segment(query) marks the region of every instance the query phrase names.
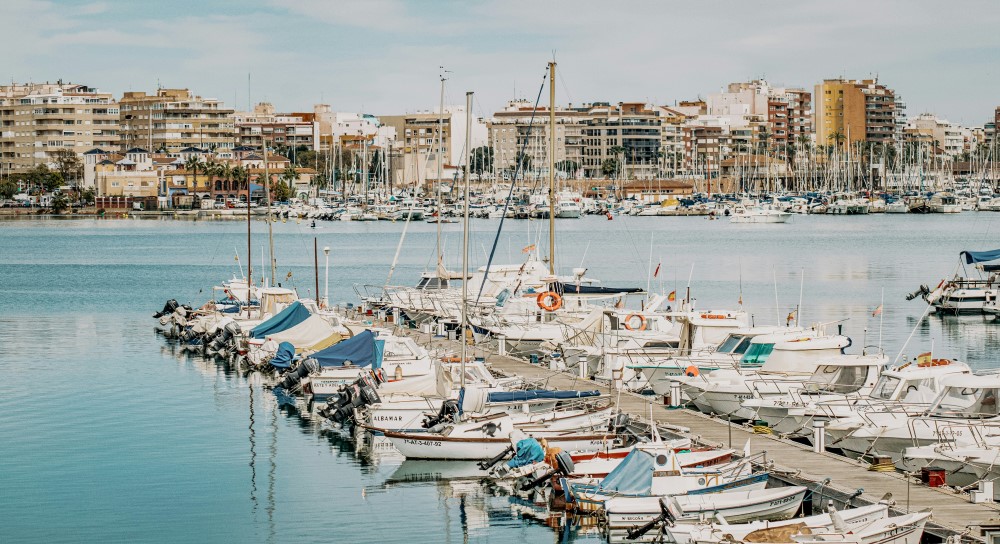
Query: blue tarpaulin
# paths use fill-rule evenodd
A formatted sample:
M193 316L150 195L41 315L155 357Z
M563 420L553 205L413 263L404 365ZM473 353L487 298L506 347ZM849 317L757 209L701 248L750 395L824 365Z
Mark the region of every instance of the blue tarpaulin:
M614 469L598 484L598 490L608 494L645 495L650 494L654 469L654 457L649 453L636 448Z
M533 438L528 437L517 442L515 456L506 463L510 468L516 468L543 461L545 457L545 453L539 442Z
M370 366L374 369L381 368L384 346L384 340L377 340L372 332L367 330L355 336L311 355L310 358L314 359L322 366L342 366L346 361L350 361L354 366L361 367Z
M565 391L558 391L539 389L535 390L494 392L488 393L488 402L502 403L507 402L518 402L545 399L560 400L598 396L602 393L596 390L590 391L577 391L573 390Z
M291 363L295 356L295 348L293 344L289 342L281 342L275 355L270 361L272 367L286 369L290 367Z
M251 332L251 337L257 339L263 339L268 335L284 331L306 320L311 314L300 302L296 301L268 320L255 327Z
M964 251L959 254L964 257L966 264L990 261L1000 259L1000 249L996 250L984 251L975 252L971 251Z

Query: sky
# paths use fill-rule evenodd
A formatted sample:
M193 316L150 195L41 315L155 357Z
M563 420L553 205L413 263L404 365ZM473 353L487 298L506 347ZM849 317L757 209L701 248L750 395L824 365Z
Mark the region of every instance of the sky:
M120 95L128 90L153 92L158 86L189 88L198 95L220 99L228 106L246 110L248 102L271 101L279 111L311 111L313 103L327 103L335 109L385 115L437 109L441 66L447 70L446 103L463 104L466 91L475 91L474 113L487 117L512 98L535 99L550 59L558 62L557 103L643 101L666 105L716 92L728 83L763 77L773 84L810 88L825 78L877 78L904 98L908 115L929 112L963 125L982 126L1000 103L1000 5L993 1L855 0L658 0L539 0L451 1L417 0L0 0L4 54L0 58L0 77L8 82L71 80Z

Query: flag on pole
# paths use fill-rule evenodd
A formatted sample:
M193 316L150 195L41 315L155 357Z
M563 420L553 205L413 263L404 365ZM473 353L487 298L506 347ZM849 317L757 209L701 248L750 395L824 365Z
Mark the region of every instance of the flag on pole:
M676 291L672 291L668 294L667 299L668 301L673 302L676 300Z
M237 263L239 260L239 258L238 253L234 258L234 259Z
M527 246L522 249L522 253L529 253L535 250L536 248L536 244L532 244Z
M917 361L918 365L927 365L931 363L932 359L932 352L926 352L917 356Z
M742 298L742 294L740 294L738 298L738 305L742 306L743 302Z
M658 277L659 271L660 273L661 263L658 263L658 264L653 274L653 278L654 278Z
M790 323L795 320L795 316L796 312L792 311L787 315L786 320L786 325Z
M880 315L883 311L883 305L880 304L872 313L872 317L875 317Z

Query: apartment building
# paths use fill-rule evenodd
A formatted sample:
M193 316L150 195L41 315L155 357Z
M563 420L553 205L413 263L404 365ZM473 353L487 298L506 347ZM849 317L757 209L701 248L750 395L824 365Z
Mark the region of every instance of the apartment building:
M812 132L812 96L810 92L803 89L780 87L773 86L763 79L746 82L730 83L725 91L708 95L706 102L707 106L707 115L716 116L744 117L752 124L762 124L764 129L757 132L760 137L765 139L769 148L780 150L804 141ZM742 124L737 121L728 124Z
M904 131L905 141L926 144L937 155L944 154L953 157L964 152L966 148L967 141L971 140L971 131L963 127L953 124L930 113L924 113L909 119Z
M469 153L464 151L468 114L463 106L446 106L442 116L439 112L423 111L400 115L381 115L377 116L382 125L393 128L396 133L392 151L393 161L393 178L396 183L410 184L420 181L436 178L439 162L442 172L448 167L464 165L464 155ZM488 130L484 120L473 117L470 137L472 149L486 145L488 140ZM439 137L443 155L437 158L438 142Z
M111 94L83 84L60 83L31 83L0 86L0 173L23 172L42 164L55 168L54 156L57 150L69 149L80 155L95 147L118 148L118 106Z
M814 119L817 145L842 145L865 141L878 144L895 144L898 138L900 117L897 111L897 101L894 91L874 79L861 80L830 79L816 85L814 97Z
M663 120L658 110L639 102L621 102L616 105L605 103L590 104L582 133L584 146L583 170L586 177L604 177L604 161L611 161L618 169L618 177L634 179L651 179L657 177L662 159L662 130Z
M499 172L513 170L521 153L526 157L523 174L527 177L547 175L550 134L550 113L548 107L534 108L533 104L525 100L513 100L502 110L494 114L492 119L487 122L488 140L494 151L494 168ZM557 169L568 177L575 177L583 163L583 130L587 113L586 108L576 108L572 104L564 108L557 107L555 111L555 161Z
M120 144L123 149L141 147L156 152L176 153L185 148L192 147L214 151L232 149L236 144L234 117L234 110L225 108L221 101L211 98L203 98L192 93L187 89L158 89L154 95L143 92L126 92L120 101Z
M263 102L254 106L253 112L237 112L233 113L237 146L248 146L260 149L264 144L270 149L285 148L291 153L298 150L315 150L319 148L320 128L313 112L305 113L276 113L273 104Z

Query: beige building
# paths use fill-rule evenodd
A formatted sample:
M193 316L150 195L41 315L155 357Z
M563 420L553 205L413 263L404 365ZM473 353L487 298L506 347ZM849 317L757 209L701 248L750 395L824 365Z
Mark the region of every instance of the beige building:
M880 144L891 144L895 142L898 128L897 123L900 114L897 110L898 103L894 91L874 80L853 80L835 79L825 81L815 87L814 102L814 116L816 140L816 145L840 145L864 141Z
M235 112L234 117L237 145L259 148L266 142L268 149L285 148L292 150L315 150L319 148L320 128L314 113L276 113L272 103L258 103L252 112Z
M158 89L154 95L143 92L126 92L120 101L120 142L123 149L139 147L155 152L176 153L185 148L192 147L209 150L223 150L235 147L235 137L234 110L225 108L221 101L194 95L187 89Z
M55 167L54 154L57 150L70 149L79 155L95 147L116 148L118 141L118 106L110 93L104 93L95 88L84 85L58 82L53 84L17 84L0 86L0 172L22 172L42 164Z
M524 178L547 176L550 132L549 125L549 108L540 106L536 111L531 103L525 100L516 100L508 103L504 110L495 113L487 124L489 144L494 150L494 169L498 175L510 177L522 150L527 160L522 166ZM555 158L556 168L568 177L576 177L583 164L583 130L588 114L586 108L574 108L572 104L565 108L557 108L555 112L556 124Z
M443 152L440 161L443 178L450 179L443 174L449 165L457 166L464 165L463 151L465 147L467 115L464 106L446 106L442 115L437 112L426 111L401 115L379 115L378 119L383 127L390 127L395 133L391 156L393 183L408 185L436 178L438 167L438 138ZM472 149L486 145L488 137L486 125L482 119L472 118L470 140Z

